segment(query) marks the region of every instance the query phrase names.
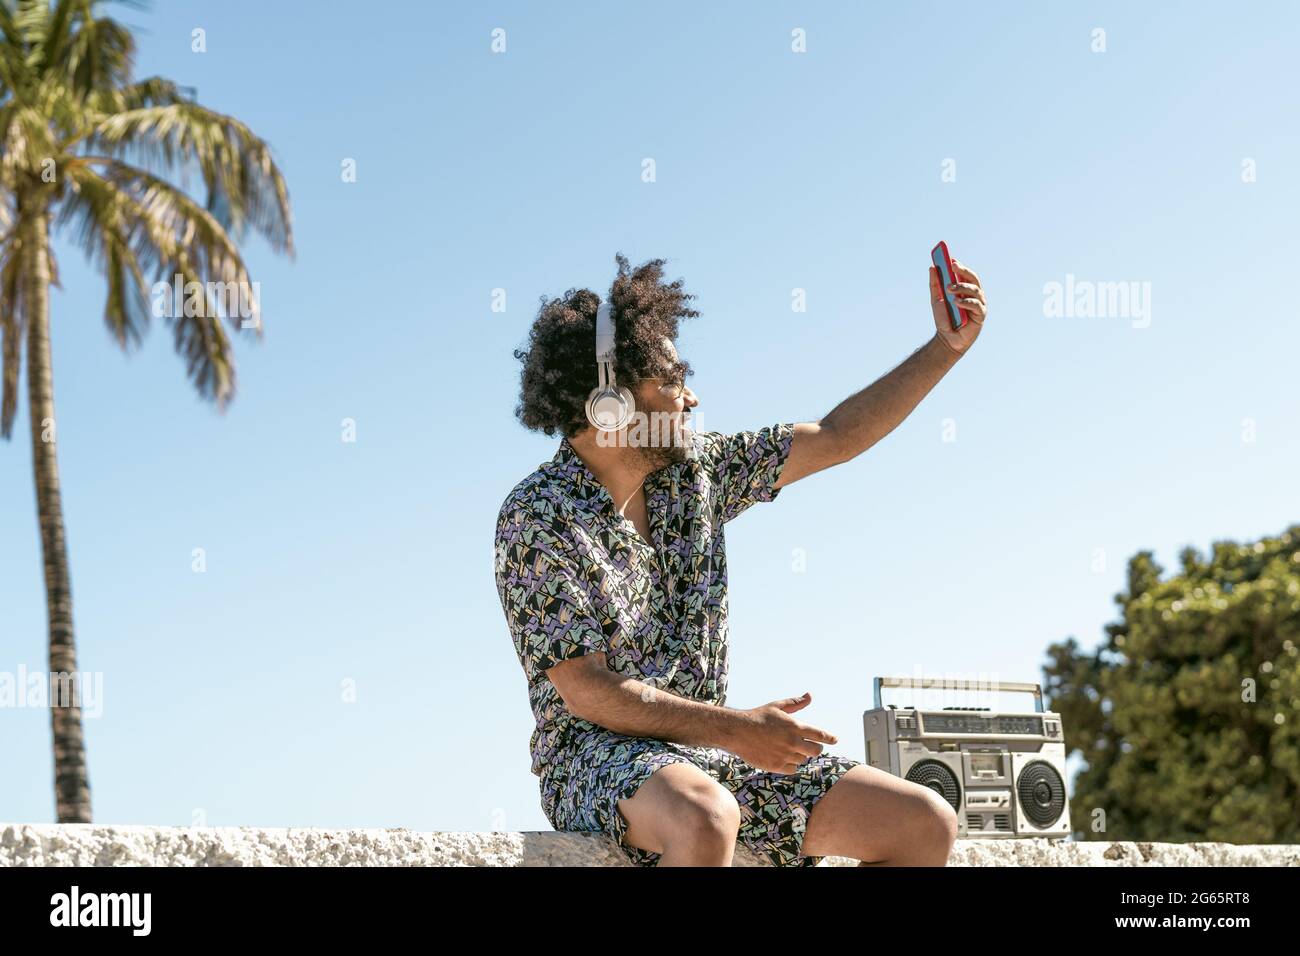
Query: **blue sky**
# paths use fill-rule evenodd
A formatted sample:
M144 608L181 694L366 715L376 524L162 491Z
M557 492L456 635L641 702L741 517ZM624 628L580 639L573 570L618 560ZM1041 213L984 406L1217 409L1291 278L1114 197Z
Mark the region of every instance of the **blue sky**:
M584 286L606 294L620 250L636 264L659 256L698 298L677 346L694 365L700 428L728 431L817 417L900 362L934 332L925 290L929 248L940 239L982 275L992 313L977 345L894 433L854 461L796 484L728 526L732 707L812 692L801 717L840 736L836 752L863 759L862 720L874 675L935 673L1038 681L1046 645L1072 635L1092 647L1114 614L1128 556L1146 548L1172 568L1180 547L1277 533L1296 520L1296 318L1287 277L1300 257L1294 75L1296 8L1288 4L1001 4L974 17L962 4L424 4L262 3L234 0L118 13L141 28L139 70L196 87L204 104L236 114L273 145L292 192L298 259L277 259L259 239L246 246L264 311L265 339L238 345L240 394L224 416L195 399L162 326L129 358L115 349L101 320L103 284L65 244L52 309L58 432L81 669L103 674L103 715L85 721L95 820L110 823L547 830L527 752L533 718L491 575L492 527L502 498L557 445L514 421L519 347L542 297ZM24 407L13 441L0 445L0 671L46 667L44 603ZM0 709L0 821L54 820L48 711ZM1045 316L1045 285L1133 281L1150 293L1148 316ZM489 52L493 29L506 30L506 53ZM791 311L792 289L806 289L807 312ZM806 30L807 53L791 52L793 29ZM191 52L192 29L205 29L207 52ZM356 421L356 442L341 441L343 419ZM655 160L656 182L641 182L644 158ZM357 182L342 182L344 160L356 160Z

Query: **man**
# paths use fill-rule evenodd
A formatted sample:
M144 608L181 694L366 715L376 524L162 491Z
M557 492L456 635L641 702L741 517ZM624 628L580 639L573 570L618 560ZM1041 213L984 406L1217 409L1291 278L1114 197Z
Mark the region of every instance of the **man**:
M700 401L684 380L691 368L675 351L679 319L696 316L679 281L662 283L662 259L630 271L622 254L610 295L616 382L634 397L634 418L613 433L594 428L585 404L597 381L595 351L598 296L582 288L544 304L530 332L529 349L514 353L523 362L518 418L529 428L563 436L555 456L517 484L502 504L496 526L496 577L499 596L527 682L536 725L529 745L544 812L556 830L605 831L634 865L730 865L737 839L778 865L817 865L825 855L849 856L864 865L945 865L959 825L953 808L935 791L823 749L839 738L795 716L812 701L809 693L747 709L727 708L727 583L723 526L756 502L772 502L783 487L853 458L895 429L979 335L988 308L977 275L959 263L954 291L972 321L954 332L946 314L936 269L929 268L935 335L903 363L816 422L783 423L728 435L690 430L688 414Z

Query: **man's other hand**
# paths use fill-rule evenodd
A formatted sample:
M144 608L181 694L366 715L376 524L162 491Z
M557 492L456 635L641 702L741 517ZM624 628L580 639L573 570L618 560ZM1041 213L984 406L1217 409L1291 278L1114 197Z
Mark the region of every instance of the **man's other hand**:
M793 713L811 704L811 695L806 693L800 697L782 699L748 710L741 711L744 719L726 748L756 768L783 773L793 773L808 757L820 755L824 749L820 743L837 743L838 739L835 735L789 716Z

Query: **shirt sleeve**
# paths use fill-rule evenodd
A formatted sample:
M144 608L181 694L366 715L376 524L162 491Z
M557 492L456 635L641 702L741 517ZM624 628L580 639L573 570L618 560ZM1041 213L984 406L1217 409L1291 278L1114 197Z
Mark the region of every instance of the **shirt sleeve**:
M788 457L793 437L794 423L780 423L751 431L742 431L731 434L709 433L704 444L705 453L708 458L719 505L720 520L724 523L733 519L757 502L774 501L782 489L774 488Z
M562 660L608 649L607 640L573 559L565 554L562 542L536 513L522 507L503 514L497 526L495 564L498 592L519 660L531 681Z

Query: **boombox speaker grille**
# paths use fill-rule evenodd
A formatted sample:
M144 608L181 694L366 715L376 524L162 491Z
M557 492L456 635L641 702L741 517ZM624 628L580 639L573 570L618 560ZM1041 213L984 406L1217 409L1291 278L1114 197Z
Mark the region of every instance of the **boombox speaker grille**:
M1034 761L1026 765L1019 776L1017 787L1020 805L1027 818L1037 826L1046 827L1055 823L1060 817L1065 805L1065 787L1060 776L1052 765L1043 761Z
M960 811L960 792L957 778L947 764L934 760L922 760L913 765L904 779L930 788L935 791L949 803L955 811Z

